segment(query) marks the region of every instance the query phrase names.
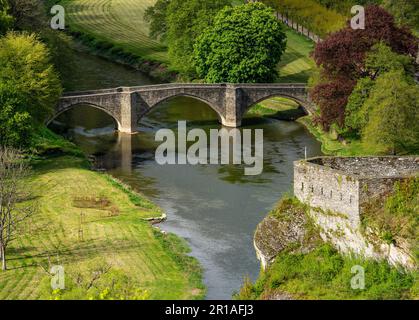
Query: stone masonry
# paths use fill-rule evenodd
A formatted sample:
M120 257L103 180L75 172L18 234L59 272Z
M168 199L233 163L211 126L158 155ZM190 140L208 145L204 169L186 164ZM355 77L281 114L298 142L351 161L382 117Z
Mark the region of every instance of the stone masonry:
M419 157L367 157L361 158L320 157L294 162L294 194L302 202L310 206L310 212L316 223L321 229L324 240L331 241L337 248L343 252L359 254L365 257L377 259L385 259L394 265L402 265L408 268L415 268L415 262L407 247L391 245L383 243L370 243L361 232L361 218L364 206L373 199L380 197L392 190L396 182L419 175Z

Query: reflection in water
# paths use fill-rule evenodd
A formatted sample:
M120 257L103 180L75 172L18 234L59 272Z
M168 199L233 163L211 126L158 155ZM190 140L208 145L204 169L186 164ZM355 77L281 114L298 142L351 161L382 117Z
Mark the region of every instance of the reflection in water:
M198 258L205 270L205 282L208 288L208 299L230 299L233 291L238 290L244 277L248 275L254 280L260 270L253 246L253 234L257 225L283 194L292 191L293 161L304 157L304 148L307 147L308 156L320 155L320 146L299 123L265 119L245 119L243 128L264 129L264 172L258 176L243 176L244 167L240 165L175 165L159 166L154 159L155 148L161 143L154 141L154 133L162 127L176 130L179 120L186 120L189 128L202 128L208 133L210 129L220 129L215 112L203 103L187 98L177 98L163 104L141 121L139 128L139 133L135 135L119 135L114 132L115 124L107 115L91 108L77 108L62 115L53 125L54 129L64 134L90 154L96 155L99 164L109 172L145 194L162 207L168 213L168 221L162 225L163 229L173 232L187 239L192 249L192 255Z

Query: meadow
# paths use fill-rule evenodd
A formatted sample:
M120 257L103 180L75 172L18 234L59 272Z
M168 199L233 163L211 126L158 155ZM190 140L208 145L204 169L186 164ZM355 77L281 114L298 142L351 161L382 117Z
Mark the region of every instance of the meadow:
M127 52L148 60L168 63L167 49L165 45L148 37L149 31L148 25L143 16L146 8L154 4L156 0L69 0L65 0L64 3L67 14L67 22L70 26L72 31L76 31L93 36L98 40L108 42Z
M8 253L8 270L0 273L0 300L11 299L48 299L48 290L45 296L45 284L49 283L50 276L46 273L51 265L62 265L66 273L73 271L84 272L96 261L103 261L114 270L126 274L130 283L147 292L150 299L195 299L203 297L205 291L201 281L200 267L196 260L186 255L188 249L184 241L173 235L164 235L154 229L145 219L162 215L160 209L146 199L114 181L109 176L88 170L82 158L71 156L61 156L35 162L33 175L28 182L37 193L34 198L39 207L38 213L29 219L23 229L24 234L11 244Z

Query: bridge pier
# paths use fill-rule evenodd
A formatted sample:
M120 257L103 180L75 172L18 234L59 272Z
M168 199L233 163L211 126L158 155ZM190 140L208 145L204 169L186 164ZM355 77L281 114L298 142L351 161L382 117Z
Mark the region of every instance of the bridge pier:
M225 108L225 113L221 120L223 126L235 128L240 127L242 121L241 108L240 93L238 88L234 85L228 84L226 88L225 95L225 102L224 100Z
M134 107L136 103L135 98L136 100L135 94L129 93L121 93L120 100L120 106L121 114L119 126L118 130L122 133L131 134L135 134L137 131L137 116L135 113L135 109Z

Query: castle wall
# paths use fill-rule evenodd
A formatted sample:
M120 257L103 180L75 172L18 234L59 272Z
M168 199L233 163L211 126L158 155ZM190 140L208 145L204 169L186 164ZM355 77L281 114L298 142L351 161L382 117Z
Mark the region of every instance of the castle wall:
M354 226L359 224L359 182L351 177L329 168L325 170L322 166L301 161L295 163L294 170L294 194L300 201L313 207L318 208L324 211L330 211L344 215Z
M386 260L393 265L400 265L413 270L416 266L412 253L407 246L390 244L380 241L378 236L370 229L364 230L361 225L361 218L363 206L367 204L373 199L380 198L392 191L396 182L407 178L397 176L389 177L384 175L375 177L369 176L363 177L357 176L354 172L348 173L330 167L330 159L317 158L309 161L299 161L294 163L294 195L302 202L310 206L310 215L320 230L320 234L324 241L331 243L342 253L359 255L365 258L380 260ZM371 170L370 159L365 159L365 164L368 170ZM346 165L350 159L344 159L339 165ZM416 168L416 159L412 164L412 169ZM363 161L362 157L354 160ZM332 159L338 162L340 158ZM364 234L368 233L368 239ZM349 171L355 169L352 167Z

